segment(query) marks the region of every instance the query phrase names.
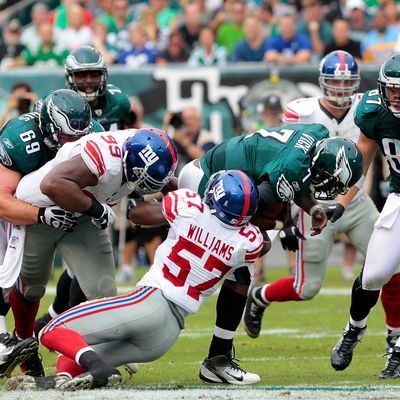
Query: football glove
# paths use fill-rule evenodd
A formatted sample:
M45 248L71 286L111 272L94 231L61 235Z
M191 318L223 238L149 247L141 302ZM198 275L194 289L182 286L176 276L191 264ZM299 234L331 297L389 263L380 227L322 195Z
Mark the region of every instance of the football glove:
M38 224L45 224L57 229L59 229L68 232L72 232L75 225L76 225L77 219L74 213L65 210L58 206L51 206L47 207L39 207L38 220Z
M338 203L334 204L336 205L329 206L325 212L326 215L329 220L333 223L337 221L343 214L345 210L344 206Z
M126 216L129 220L129 215L130 211L140 203L144 201L144 199L142 196L138 198L128 198L127 203L127 212Z
M299 244L298 239L305 240L306 239L299 230L292 220L289 220L287 224L280 230L279 235L281 242L281 244L284 250L293 251L297 251L299 248Z
M88 215L92 217L92 223L98 228L102 230L107 228L109 226L115 221L116 217L115 213L110 206L104 203L100 203L94 200L91 207L87 210L82 213Z

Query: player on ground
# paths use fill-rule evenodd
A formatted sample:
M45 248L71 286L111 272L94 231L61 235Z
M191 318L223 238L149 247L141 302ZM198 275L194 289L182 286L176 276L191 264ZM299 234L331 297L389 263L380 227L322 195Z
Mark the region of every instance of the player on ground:
M261 286L254 286L249 294L244 317L245 330L250 337L255 338L259 336L261 328L261 322L264 311L272 302L297 301L310 300L318 294L321 288L330 254L337 234L345 233L360 252L365 255L374 224L379 215L377 209L363 188L363 181L360 181L360 191L346 210L344 217L335 223L330 222L320 235L312 236L308 235L311 225L311 219L304 211L300 209L299 222L299 230L307 239L301 243L296 259L295 277L286 277L272 283ZM360 81L359 69L355 60L350 54L343 51L335 51L330 53L321 61L319 73L319 83L323 94L319 97L303 98L290 102L285 108L283 118L286 123L311 123L320 122L328 129L331 137L339 136L357 142L361 130L354 124L354 114L362 95L357 93ZM327 201L322 198L319 203L327 207L334 205L334 201Z
M68 141L75 140L95 129L101 131L102 126L91 120L91 113L88 104L73 91L64 89L51 93L46 100L46 104L52 105L40 113L34 112L21 115L12 119L5 124L0 133L0 177L1 181L0 202L0 218L13 224L29 225L36 224L46 224L52 232L56 228L66 231L71 230L76 221L72 214L56 206L38 208L15 198L14 196L18 183L24 175L37 169L53 158L62 144ZM0 277L2 292L0 299L0 375L9 374L13 359L12 350L16 343L15 338L11 338L6 329L5 317L10 307L8 302L9 292L15 281L8 279L10 271L5 268L2 258L1 263ZM26 373L40 374L44 371L38 357L32 357L24 366ZM7 228L11 242L18 239L24 230L18 226L11 232L10 224ZM7 244L6 229L1 229L0 242L4 257ZM15 259L11 254L8 261Z
M362 271L353 284L350 311L350 319L343 334L333 349L331 356L331 365L337 370L343 370L348 367L351 362L354 349L365 333L368 314L379 298L380 289L386 284L386 288L391 294L399 296L399 274L394 274L400 263L400 253L394 244L400 232L400 219L399 215L400 203L400 177L399 158L397 148L400 111L400 54L395 54L386 60L381 67L378 79L378 90L371 90L365 93L356 111L355 122L361 129L360 137L358 142L360 150L363 155L363 174L365 175L376 152L379 147L388 162L390 170L390 178L389 195L382 211L375 224L373 232L369 242L365 262ZM389 333L388 337L389 353L388 361L380 376L382 378L400 378L400 327ZM354 187L346 196L339 198L338 202L345 208L358 192L358 187ZM390 307L397 308L398 301L392 304L386 304L385 309L387 315ZM396 328L400 326L398 312L394 320ZM340 209L336 218L340 218ZM386 296L384 291L381 296Z
M83 46L70 54L67 58L65 64L66 87L76 92L87 101L91 109L93 119L100 123L106 131L112 131L124 129L124 120L131 107L128 96L121 91L118 87L108 83L108 73L106 64L103 57L97 50L90 46ZM85 300L85 297L79 285L70 268L66 268L58 280L56 297L46 313L36 321L35 328L35 335L54 317L65 311L71 306L76 305Z
M258 186L260 194L260 202L259 211L252 222L263 229L273 229L278 218L267 214L268 222L264 212L274 208L278 205L292 200L312 216L312 235L319 234L328 221L322 209L316 202L315 198L322 196L332 200L340 193L344 193L361 177L361 156L356 146L352 141L342 138L329 138L329 131L320 124L292 124L267 130L261 129L256 132L226 140L209 151L201 158L190 163L183 168L179 176L179 187L187 187L202 194L204 190L206 180L211 174L221 170L238 169L251 176ZM244 268L236 272L234 280L225 280L218 297L216 324L207 359L203 362L200 377L204 370L220 362L220 355L228 354L232 351L233 339L245 307L250 280L250 273Z
M162 201L162 209L158 204L143 203L130 210L130 219L136 223L150 225L171 224L168 237L157 250L154 263L138 284L136 289L126 295L84 303L62 314L50 322L41 332L41 340L43 345L62 354L57 363L57 375L43 378L35 378L24 376L13 378L6 386L20 389L35 388L57 388L64 390L117 385L122 379L115 367L132 362L148 362L161 357L175 342L184 326L184 320L189 314L196 313L204 300L216 290L220 281L233 276L239 267L251 268L264 247L263 236L258 228L248 222L257 209L258 193L255 183L241 171L224 171L211 177L203 199L191 190L183 189L168 193ZM221 365L202 371L204 381L241 384L254 383L261 379L257 374L244 373L233 361L227 368L225 356L220 356Z

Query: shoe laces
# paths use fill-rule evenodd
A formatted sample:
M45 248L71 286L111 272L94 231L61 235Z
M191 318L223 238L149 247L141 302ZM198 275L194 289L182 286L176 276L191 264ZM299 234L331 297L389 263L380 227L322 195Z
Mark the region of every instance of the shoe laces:
M360 338L359 340L359 335L363 328L351 327L347 330L345 328L343 331L343 337L342 341L338 350L341 353L347 353L352 351L355 342L361 342Z
M3 333L1 334L0 335L0 343L4 345L5 347L9 347L14 346L17 342L18 341L14 338L8 333Z
M235 348L233 347L231 352L226 355L227 358L229 363L229 367L242 373L248 373L244 369L239 366L238 362L240 362L240 360L235 357Z
M257 303L252 297L251 299L250 310L250 314L252 318L258 322L261 321L265 308L257 304Z
M394 348L392 349L382 355L382 357L387 356L389 356L388 363L384 371L382 372L389 374L393 374L398 368L400 364L400 349L396 350Z

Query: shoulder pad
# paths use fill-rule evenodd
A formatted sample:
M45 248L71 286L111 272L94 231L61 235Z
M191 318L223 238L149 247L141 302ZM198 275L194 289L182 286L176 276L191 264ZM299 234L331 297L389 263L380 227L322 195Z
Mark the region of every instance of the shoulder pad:
M314 109L310 98L301 98L292 101L285 106L283 114L283 121L287 123L294 122L298 122L300 117L308 116L312 114Z
M357 107L356 112L356 118L360 119L361 118L375 118L378 113L382 110L381 99L379 95L378 90L374 89L375 90L370 90L365 92L360 101Z

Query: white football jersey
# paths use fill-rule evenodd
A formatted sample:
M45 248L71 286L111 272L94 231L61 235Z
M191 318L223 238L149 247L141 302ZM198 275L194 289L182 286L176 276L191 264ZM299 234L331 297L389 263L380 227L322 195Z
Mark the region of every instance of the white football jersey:
M124 141L136 130L132 129L109 132L98 132L87 135L74 142L65 143L58 152L53 160L50 161L38 170L31 173L22 178L17 188L16 196L20 199L38 206L47 206L55 203L40 191L40 184L43 179L52 168L64 161L68 160L79 154L89 169L98 179L98 185L87 187L83 189L90 197L95 198L98 202L113 205L117 203L120 199L131 192L123 181L122 148Z
M349 139L357 144L360 133L360 130L354 122L355 111L363 95L362 93L359 93L354 96L354 101L342 119L338 120L320 105L319 100L320 97L300 98L290 102L285 107L282 117L283 123L300 123L304 124L319 123L325 126L329 131L330 137L335 137L337 136ZM364 194L364 190L360 190L353 201L357 200ZM331 202L323 201L323 203L333 203Z
M167 238L157 249L154 262L150 269L139 282L137 286L150 286L160 288L167 299L180 306L189 313L197 312L202 302L215 291L219 282L232 275L236 269L245 266L252 272L253 263L258 258L263 246L263 238L259 229L251 224L241 228L235 228L222 224L216 217L212 215L208 206L204 204L198 194L188 189L179 189L164 197L162 206L163 212L171 227Z

